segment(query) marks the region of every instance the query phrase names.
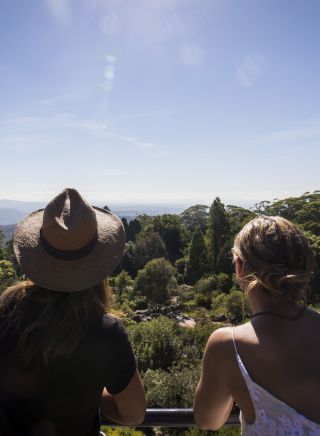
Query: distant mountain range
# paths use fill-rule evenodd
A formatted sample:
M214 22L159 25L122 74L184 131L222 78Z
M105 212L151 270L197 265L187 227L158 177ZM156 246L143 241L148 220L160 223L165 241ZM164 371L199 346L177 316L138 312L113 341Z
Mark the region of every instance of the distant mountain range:
M18 223L21 219L29 213L35 210L40 209L44 207L45 203L37 202L28 202L12 200L4 199L0 201L0 225L9 225Z
M33 211L44 208L47 203L41 202L30 202L6 199L2 199L0 202L0 230L5 234L5 242L11 239L15 229L16 225L20 220ZM112 205L108 205L112 212L121 218L125 217L129 221L141 214L155 215L167 213L180 213L189 206L185 205L176 206L168 205L124 205L112 207ZM97 204L98 207L104 207L106 204Z

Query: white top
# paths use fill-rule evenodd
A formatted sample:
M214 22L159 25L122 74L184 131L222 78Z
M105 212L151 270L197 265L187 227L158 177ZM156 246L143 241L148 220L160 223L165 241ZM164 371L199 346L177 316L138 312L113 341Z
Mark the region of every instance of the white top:
M249 375L238 353L235 341L233 328L233 342L239 367L248 389L254 406L256 419L253 424L248 424L240 411L240 419L242 430L242 435L249 436L320 436L320 425L308 419L294 409L271 394L266 390L254 382Z

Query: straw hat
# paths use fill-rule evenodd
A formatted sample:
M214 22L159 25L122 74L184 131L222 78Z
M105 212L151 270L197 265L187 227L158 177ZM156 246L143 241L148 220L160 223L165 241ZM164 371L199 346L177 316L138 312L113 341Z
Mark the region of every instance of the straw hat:
M27 216L18 224L14 236L14 252L22 271L34 282L40 286L50 290L68 292L80 291L96 285L101 282L119 263L125 245L125 233L121 220L110 212L106 210L91 206L75 189L67 188L54 198L45 208L34 212Z

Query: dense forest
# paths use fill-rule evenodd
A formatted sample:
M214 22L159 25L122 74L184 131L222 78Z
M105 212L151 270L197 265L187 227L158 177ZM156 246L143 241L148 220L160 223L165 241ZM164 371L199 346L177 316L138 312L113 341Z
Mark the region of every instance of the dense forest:
M108 279L110 298L110 311L122 318L127 328L138 362L146 390L149 407L191 407L195 386L199 377L201 360L205 344L212 331L226 323L237 324L250 318L250 309L237 285L233 272L231 249L234 238L244 224L259 214L282 216L298 224L308 237L315 253L316 262L308 299L308 304L317 305L320 299L320 190L300 196L271 202L263 201L248 209L232 205L225 206L217 197L210 206L198 205L190 207L179 215L168 214L155 216L141 215L129 222L122 220L126 231L126 244L121 263ZM0 291L23 277L16 264L11 241L4 243L0 232ZM207 433L191 429L182 433L190 436ZM146 434L141 431L128 430L125 434ZM163 429L161 434L173 434L170 430ZM227 434L233 434L229 428Z

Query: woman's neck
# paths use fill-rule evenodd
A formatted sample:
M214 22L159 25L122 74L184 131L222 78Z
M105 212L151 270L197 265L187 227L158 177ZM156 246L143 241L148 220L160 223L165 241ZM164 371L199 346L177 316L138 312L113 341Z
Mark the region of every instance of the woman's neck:
M283 315L288 317L295 316L299 310L301 306L295 301L283 303L276 300L271 296L266 293L262 287L256 287L249 292L248 297L249 302L253 315L262 312L267 312L271 314L276 314Z

